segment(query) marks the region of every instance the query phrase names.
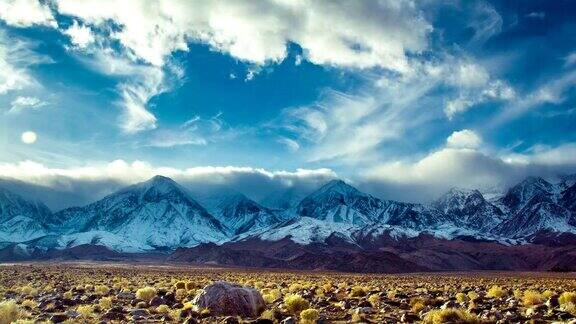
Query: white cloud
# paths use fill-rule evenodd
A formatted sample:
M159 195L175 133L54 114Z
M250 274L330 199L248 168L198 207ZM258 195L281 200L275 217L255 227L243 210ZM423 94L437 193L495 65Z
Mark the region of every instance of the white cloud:
M33 161L24 161L17 163L0 163L0 178L6 177L20 180L40 185L53 187L62 190L77 190L85 192L85 188L98 187L98 195L102 195L102 186L110 188L108 192L122 186L146 180L156 175L163 175L172 178L188 188L204 188L204 186L226 186L247 194L255 198L260 198L274 190L288 187L311 188L316 188L328 181L337 177L336 173L329 169L297 169L293 171L272 171L260 168L229 166L209 166L180 169L168 167L157 167L143 161L135 161L130 163L120 159L112 162L95 164L82 167L52 168Z
M0 19L5 21L9 25L17 27L29 27L35 25L43 25L53 27L57 27L57 24L49 7L46 3L42 3L38 0L2 0L0 3Z
M283 137L282 137L278 139L278 141L279 143L284 145L290 152L297 152L300 148L300 146L297 141L294 140L289 138Z
M15 37L8 38L7 35L0 30L0 95L10 91L19 90L38 85L29 70L30 66L53 62L48 58L33 51L35 44L29 41Z
M530 93L521 98L517 98L506 105L500 114L494 117L491 123L492 128L498 126L521 115L530 110L541 106L547 104L557 105L565 102L566 98L565 93L576 86L576 71L569 71L559 76L554 76L554 79L550 80L546 80L539 86Z
M487 2L483 1L475 1L470 20L469 26L473 28L474 32L474 35L470 42L473 46L480 46L483 44L493 36L501 32L503 23L503 20L501 16L494 7Z
M126 133L133 133L156 128L156 117L147 107L149 100L170 88L166 78L179 78L172 69L171 54L177 51L188 51L188 42L204 43L214 49L251 64L246 80L251 80L264 64L279 62L287 58L287 46L291 43L297 43L303 50L299 60L304 59L316 64L352 68L369 68L378 67L402 73L411 73L412 67L407 54L419 53L427 48L427 36L432 29L412 0L388 0L377 2L334 2L269 0L260 2L238 1L220 1L148 0L135 2L119 0L55 0L55 8L59 13L74 18L74 25L64 32L70 36L77 48L84 48L96 41L100 47L92 49L95 59L103 61L92 65L100 67L104 73L110 73L109 65L127 64L133 74L120 83L118 88L124 110L121 126ZM111 62L110 55L120 62ZM372 132L366 127L362 132Z
M287 46L290 41L303 47L305 59L317 64L361 68L380 67L402 72L409 70L406 52L419 52L425 49L427 44L427 35L431 28L421 15L413 2L403 0L372 2L265 1L258 2L240 1L168 1L154 0L134 2L119 0L92 0L86 1L56 0L58 11L62 14L74 16L89 24L100 26L107 24L109 20L113 21L121 28L111 36L119 41L137 57L157 66L163 66L166 57L175 51L187 49L187 41L206 43L217 50L228 54L238 59L258 64L283 61L287 54Z
M72 25L67 29L62 32L69 36L71 40L72 44L82 49L86 47L95 42L95 38L92 31L90 27L84 26L79 25L77 21L74 21Z
M33 110L37 110L49 104L35 97L27 97L19 96L11 102L11 108L8 113L18 113L24 110L28 109Z
M565 61L565 67L571 66L575 64L576 64L576 52L573 52L566 56Z
M539 176L551 178L563 174L576 172L576 143L568 143L555 147L535 147L522 154L493 154L473 148L442 147L418 159L412 160L399 160L383 163L364 172L362 182L367 186L390 198L412 201L421 201L436 198L451 187L460 187L474 189L480 189L487 192L503 190L529 176Z
M446 69L445 73L448 78L448 83L457 89L458 97L448 100L444 109L445 114L450 121L457 115L467 111L476 105L495 100L504 101L510 101L516 97L516 93L512 87L502 80L497 79L493 79L485 68L475 63L468 61L462 61L460 62L452 62L456 67L451 66L449 62L445 65Z
M120 125L124 132L131 134L141 131L155 129L156 127L157 118L147 109L147 105L150 99L170 89L171 88L170 79L174 77L174 73L169 75L162 68L146 64L141 64L107 50L97 50L89 57L80 58L91 68L104 74L116 77L120 79L117 89L121 99L119 105L123 108L123 112ZM180 77L177 73L175 77Z
M546 17L546 13L544 12L532 12L524 16L528 18L540 19L544 19Z
M449 79L452 84L459 87L468 88L476 88L484 86L489 82L490 76L488 72L481 66L477 64L469 62L463 62L458 64Z
M482 143L482 139L477 133L473 131L468 129L463 130L454 132L447 138L446 143L448 147L457 148L472 148L472 149L480 147Z
M210 118L203 118L199 116L195 116L181 125L180 127L174 128L165 128L157 130L151 133L146 141L142 146L169 148L178 146L193 145L202 146L210 143L224 140L228 140L241 134L245 131L240 128L232 128L223 120L222 114L218 114Z

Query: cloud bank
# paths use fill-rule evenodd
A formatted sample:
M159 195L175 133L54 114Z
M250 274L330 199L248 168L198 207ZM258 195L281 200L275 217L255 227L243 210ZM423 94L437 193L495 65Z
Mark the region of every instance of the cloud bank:
M33 161L25 161L18 163L0 163L0 178L14 179L64 192L77 193L86 196L92 193L91 197L83 200L96 200L124 186L147 180L156 175L163 175L171 178L191 190L196 191L200 188L224 188L233 189L243 193L254 199L260 199L274 191L291 188L308 192L337 177L336 173L329 169L298 169L294 171L272 171L259 168L228 166L217 167L211 166L180 169L168 167L157 167L143 161L135 161L130 163L123 160L117 160L110 162L75 168L52 168Z

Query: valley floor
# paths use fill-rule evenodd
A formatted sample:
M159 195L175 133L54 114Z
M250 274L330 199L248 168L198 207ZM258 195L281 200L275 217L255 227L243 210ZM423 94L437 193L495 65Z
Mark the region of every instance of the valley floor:
M323 272L233 269L177 266L173 265L86 262L64 263L39 263L17 263L0 265L0 318L6 309L14 309L20 319L74 323L147 321L152 322L221 323L224 319L228 323L277 323L291 317L298 322L302 310L310 308L319 311L316 319L314 310L307 313L314 317L308 322L355 322L360 321L377 323L402 321L439 323L457 320L465 322L524 322L530 319L537 319L546 322L573 320L576 314L576 285L574 273L475 272L471 273L424 273L393 275L376 275ZM217 281L226 281L255 288L262 293L267 306L261 317L239 319L216 316L208 310L196 309L192 299L204 286Z

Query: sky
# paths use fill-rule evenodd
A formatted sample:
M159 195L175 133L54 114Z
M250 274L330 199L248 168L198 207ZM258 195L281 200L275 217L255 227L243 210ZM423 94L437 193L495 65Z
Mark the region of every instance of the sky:
M423 0L335 1L278 0L239 1L127 0L0 0L0 176L70 190L101 183L130 184L160 173L199 186L215 183L229 185L256 196L274 188L317 185L338 177L382 198L419 202L433 199L452 187L479 188L487 192L513 184L528 176L551 177L576 171L576 3L572 1L495 0L491 1Z

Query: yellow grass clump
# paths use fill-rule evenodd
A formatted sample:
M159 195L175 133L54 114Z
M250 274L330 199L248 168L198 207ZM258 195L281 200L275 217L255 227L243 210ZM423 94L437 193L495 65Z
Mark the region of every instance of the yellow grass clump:
M112 306L113 302L113 298L111 297L102 297L99 301L99 305L101 309L110 309Z
M576 305L576 292L563 292L560 296L558 300L561 306L569 303Z
M8 300L0 302L0 324L9 324L21 318L24 314L20 308L14 300Z
M360 286L355 286L353 287L352 288L350 294L351 297L362 297L366 295L367 293L365 288Z
M309 308L310 305L308 301L301 296L296 294L290 294L284 297L284 305L287 310L291 313L295 315L299 314L302 311Z
M263 294L262 296L264 300L267 304L270 304L279 299L282 297L282 294L280 290L276 289L272 289Z
M95 294L104 296L108 294L110 290L111 289L104 285L98 285L94 287L94 290Z
M503 297L507 295L507 291L502 288L502 287L497 285L493 285L487 292L486 296L490 298L499 298Z
M177 283L176 281L175 288L176 290L183 289L187 288L186 287L186 283L183 281L178 281Z
M77 307L76 311L84 318L88 318L92 317L93 313L94 313L94 309L92 305L81 305Z
M467 295L461 292L459 293L457 293L455 297L457 301L458 302L463 303L461 302L466 302L468 299Z
M136 292L136 296L137 298L145 301L149 301L156 296L157 292L155 288L153 287L143 287L145 288L138 289Z
M160 314L168 314L170 311L170 307L168 305L162 304L164 305L160 305L156 308L156 312Z
M315 309L310 308L308 309L302 310L300 314L301 322L303 324L312 324L316 323L319 318L319 311Z
M448 308L446 309L436 309L429 312L424 316L423 322L427 324L455 323L463 323L461 324L470 323L479 323L478 318L474 315L466 311L461 309Z
M541 304L545 301L544 300L543 296L538 291L532 290L526 290L523 295L522 300L523 305L527 307Z
M31 299L27 299L23 301L22 300L21 306L24 307L31 309L34 309L38 307L38 303L35 301Z

